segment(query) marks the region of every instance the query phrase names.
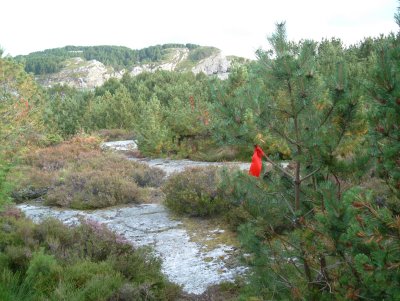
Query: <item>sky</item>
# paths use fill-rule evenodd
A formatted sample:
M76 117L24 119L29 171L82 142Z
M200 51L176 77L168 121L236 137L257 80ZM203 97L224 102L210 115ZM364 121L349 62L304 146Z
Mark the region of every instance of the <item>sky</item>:
M158 44L173 43L190 43L217 47L226 55L236 55L254 59L257 48L268 49L267 37L273 33L277 22L286 21L287 36L291 40L312 39L319 41L323 38L339 38L347 45L354 44L369 36L374 37L399 30L394 20L394 15L400 5L399 0L219 0L104 0L2 0L0 6L0 47L11 56L71 45L79 46L110 45L124 46L134 49L139 49Z

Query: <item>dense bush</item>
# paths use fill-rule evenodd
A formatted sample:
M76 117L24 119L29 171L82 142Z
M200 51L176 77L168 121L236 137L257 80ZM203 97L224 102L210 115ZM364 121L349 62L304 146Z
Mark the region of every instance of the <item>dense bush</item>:
M253 177L242 171L232 171L224 169L222 175L222 180L219 186L223 199L230 204L230 210L225 212L226 220L233 230L237 230L239 226L251 221L276 233L283 233L293 227L293 221L289 212L289 207L282 194L277 194L277 192L271 188L271 181L265 182L257 178Z
M316 210L314 218L300 218L294 230L283 236L277 234L262 225L252 222L248 222L240 227L241 240L246 249L255 255L247 260L253 269L250 284L245 294L245 300L257 296L263 299L290 300L361 300L367 298L374 300L399 300L399 266L400 259L398 249L400 239L398 219L387 208L377 206L369 193L356 189L347 191L339 201L335 196L334 187L326 186L324 196L326 206L324 210Z
M190 168L182 172L170 176L163 187L163 190L166 195L165 202L166 206L178 214L185 214L191 216L214 216L223 213L226 209L227 203L222 199L218 189L218 183L220 179L218 168Z
M80 226L70 228L55 220L47 220L40 224L35 224L21 217L14 208L10 208L0 213L0 298L5 301L18 300L22 301L33 300L143 300L175 300L180 293L179 288L167 281L160 271L160 262L154 257L149 249L135 249L121 238L110 231L104 226L92 221L82 221Z
M258 178L252 177L243 171L223 168L196 168L186 169L184 172L175 174L167 179L162 189L166 195L165 200L165 204L173 211L179 214L193 216L218 216L224 219L235 232L240 225L256 220L257 225L270 229L277 233L282 233L293 228L294 221L291 216L289 206L283 199L283 195L278 195L276 191L269 188L269 186Z

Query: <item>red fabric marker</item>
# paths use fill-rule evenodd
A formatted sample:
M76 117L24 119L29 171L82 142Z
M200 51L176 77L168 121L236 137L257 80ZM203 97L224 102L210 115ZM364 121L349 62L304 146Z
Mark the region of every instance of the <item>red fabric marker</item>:
M261 148L257 145L255 145L254 150L253 156L252 157L252 161L250 167L249 174L256 177L259 177L261 172L262 166L262 157L266 155L265 154Z

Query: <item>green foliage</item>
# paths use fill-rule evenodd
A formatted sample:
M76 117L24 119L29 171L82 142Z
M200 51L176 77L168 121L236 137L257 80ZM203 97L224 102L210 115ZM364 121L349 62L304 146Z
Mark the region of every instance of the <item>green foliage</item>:
M83 131L89 132L107 129L123 130L135 133L141 152L146 155L153 155L178 154L182 157L188 157L193 155L210 143L210 113L213 109L213 105L209 101L209 94L208 79L204 76L195 76L191 73L176 73L163 71L152 73L145 73L135 77L125 75L120 82L114 79L108 81L94 92L80 92L71 88L58 86L48 90L48 97L45 110L45 120L49 130L66 138Z
M24 72L22 67L9 59L0 57L0 138L1 142L0 149L0 209L10 200L9 196L12 189L12 182L7 178L10 171L14 168L19 157L22 153L26 152L29 147L42 143L43 124L42 113L42 102L41 98L42 94L30 76Z
M153 97L150 101L146 103L142 102L138 104L139 109L142 113L137 122L138 125L137 128L138 129L137 136L138 145L143 154L159 154L166 152L172 148L172 143L171 134L169 130L163 121L163 117L161 104L157 97Z
M204 47L198 47L193 50L189 53L189 55L188 59L195 62L199 61L212 55L219 51L218 50L218 49L214 47L208 47L202 46Z
M11 167L10 163L4 160L3 161L0 155L0 210L5 204L9 203L10 199L9 195L12 190L12 185L6 179Z
M28 268L26 272L26 276L22 285L33 285L32 289L36 292L41 294L48 295L52 293L57 285L61 277L60 272L61 272L61 268L53 256L44 254L42 249L41 251L33 253Z
M162 71L152 74L141 74L133 78L126 75L121 81L128 90L135 105L135 111L134 130L137 135L139 148L143 154L149 155L172 154L181 153L181 156L189 156L200 148L202 143L209 139L209 113L212 109L212 105L208 102L209 98L208 81L205 77L196 77L190 73L177 73Z
M259 88L250 89L250 83L255 81L259 82L258 78L250 78L249 71L249 67L245 66L234 66L228 80L224 82L217 81L212 84L212 96L216 105L212 113L212 130L213 138L221 144L234 146L246 144L251 146L258 132L257 125L255 118L255 114L260 114L261 104L258 94L260 93Z
M240 225L250 222L254 223L261 229L269 229L276 233L283 233L288 230L292 229L294 221L290 209L289 203L285 198L287 197L277 189L272 189L270 180L267 184L257 178L250 176L242 171L223 170L220 183L218 183L221 196L230 206L229 210L225 211L225 218L229 225L236 231Z
M162 45L158 45L136 50L120 46L68 46L61 48L48 49L43 51L35 52L25 55L21 55L14 58L24 64L26 72L38 75L59 72L64 66L64 61L73 57L81 57L87 60L96 60L101 62L106 65L109 65L118 70L125 68L129 68L139 63L154 62L161 60L163 56L164 51L170 48L187 48L196 50L199 46L194 44L166 44Z
M175 300L180 293L179 288L166 280L160 270L160 261L154 258L150 249L135 249L102 225L92 221L82 221L81 225L76 227L66 227L61 222L54 220L47 220L40 224L35 224L15 214L15 208L10 208L0 214L0 260L2 264L0 270L0 292L1 300L117 300ZM23 264L10 264L24 255Z
M373 144L372 155L377 159L377 167L379 175L385 180L397 201L400 200L400 132L399 128L400 120L400 89L397 84L400 79L400 37L398 33L397 36L392 35L381 41L378 41L370 58L371 62L371 68L366 83L368 94L368 98L371 99L370 122L370 128L369 132Z
M217 187L220 180L217 168L195 168L191 169L188 169L183 172L170 176L164 185L163 190L166 195L165 202L166 206L176 213L192 216L197 216L208 217L222 214L227 207L227 203L222 199Z
M243 292L243 299L282 300L352 300L368 298L375 300L396 300L398 283L398 253L397 217L379 197L375 203L373 195L356 189L348 190L370 166L369 143L375 141L379 149L372 154L379 154L378 175L386 180L395 193L397 170L396 162L399 152L396 142L397 107L394 84L398 75L397 62L398 44L394 36L346 49L335 39L318 43L307 41L296 43L287 42L284 25L280 24L270 39L272 51L259 53L259 61L248 66L245 72L239 72L223 86L216 86L213 95L217 101L215 116L217 126L214 133L226 144L260 143L267 152L284 154L294 160L283 175L273 172L263 181L236 176L225 177L224 185L225 198L233 205L227 216L233 225L238 225L243 246L252 254L246 261L253 267L250 282ZM366 117L371 114L371 128L381 125L372 132L372 139L368 141ZM371 96L377 100L372 106L369 102ZM250 107L251 119L247 118L246 111ZM303 206L296 205L301 198Z
M260 50L258 61L248 66L242 66L234 69L231 77L222 87L217 85L213 93L216 103L214 113L214 137L223 143L234 145L246 144L250 151L252 144L258 144L269 154L292 159L295 163L292 175L287 174L294 185L294 210L301 210L301 187L309 174L313 175L314 185L323 171L335 177L348 177L350 172L345 166L351 162L350 158L357 156L365 139L366 128L362 97L357 77L363 74L362 63L345 51L340 43L325 41L319 45L315 42L306 40L295 44L286 39L285 23L277 25L277 31L268 39L272 50L264 52Z
M65 138L75 135L81 130L82 126L83 113L85 112L86 105L86 101L83 93L80 93L75 89L64 86L58 86L48 91L49 100L48 98L45 113L45 120L49 128L57 129L58 132Z
M11 60L6 58L0 58L0 139L2 142L0 149L0 154L4 160L8 160L23 151L26 146L35 141L37 135L41 133L43 128L43 121L41 117L42 109L42 94L31 76L25 73L22 67Z
M104 95L98 96L90 100L83 116L83 127L87 130L110 129L124 129L131 130L134 125L136 108L134 103L130 97L127 90L124 86L120 86L115 91L109 92L108 90L104 92Z
M294 231L285 236L279 236L264 227L259 227L253 223L248 223L241 227L241 235L243 244L256 255L248 260L254 267L254 274L247 295L259 296L265 299L334 300L371 298L373 300L397 300L398 294L398 285L393 283L398 281L399 273L398 268L387 268L396 266L399 262L400 258L396 249L399 243L399 237L396 233L397 225L396 219L387 208L379 208L371 202L369 197L358 190L353 190L346 193L341 201L337 200L327 185L325 200L326 208L316 214L315 219L299 220L299 224Z

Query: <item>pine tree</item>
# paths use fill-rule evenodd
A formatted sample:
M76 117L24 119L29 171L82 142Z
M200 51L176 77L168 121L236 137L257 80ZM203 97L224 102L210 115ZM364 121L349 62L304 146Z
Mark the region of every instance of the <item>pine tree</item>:
M370 117L370 135L374 146L373 155L377 160L377 165L380 176L384 179L395 197L400 201L400 84L400 31L396 35L392 34L384 39L378 41L371 59L371 71L366 83L368 96L371 100L372 106ZM397 23L400 27L400 7L396 16Z
M259 104L259 111L254 112L257 136L267 146L276 141L288 149L294 164L294 174L290 174L269 158L266 159L293 181L294 189L294 206L297 211L301 208L301 201L302 185L308 180L323 171L337 179L337 174L341 172L340 167L347 157L354 153L357 148L358 144L362 142L365 130L361 108L361 96L356 88L356 83L351 83L348 78L359 72L359 67L355 59L351 60L347 57L340 43L324 43L325 51L321 50L318 44L312 41L302 41L298 43L287 41L286 35L285 24L277 24L277 30L269 39L271 50L265 52L259 51L259 60L255 76L263 81L251 80L248 90L261 92L257 97ZM318 185L314 180L314 189ZM254 107L251 103L250 108Z
M1 57L1 50L0 53L0 149L0 208L8 199L8 195L10 191L10 185L7 181L7 175L12 168L14 163L21 153L29 149L29 146L43 130L41 92L35 83L32 77L25 72L22 67L10 59Z

